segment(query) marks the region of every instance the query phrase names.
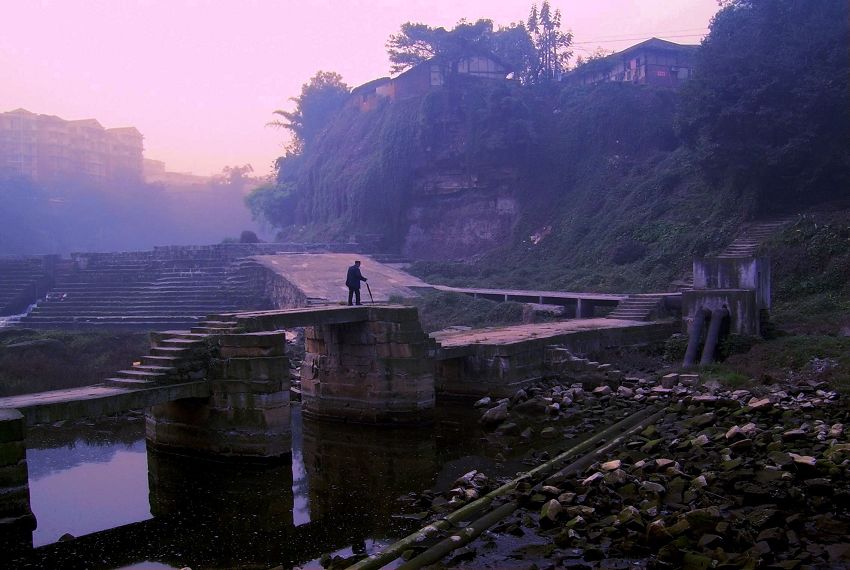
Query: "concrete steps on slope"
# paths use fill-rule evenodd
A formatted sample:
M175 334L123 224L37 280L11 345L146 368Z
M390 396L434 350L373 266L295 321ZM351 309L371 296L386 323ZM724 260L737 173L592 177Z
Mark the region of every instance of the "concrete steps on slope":
M616 319L640 321L648 321L658 309L659 305L663 300L663 296L643 295L638 296L630 296L620 302L616 308L605 317L611 319Z

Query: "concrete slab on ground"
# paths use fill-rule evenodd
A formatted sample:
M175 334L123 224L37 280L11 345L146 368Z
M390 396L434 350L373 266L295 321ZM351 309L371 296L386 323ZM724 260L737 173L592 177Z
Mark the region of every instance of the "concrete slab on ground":
M347 301L348 292L345 283L347 269L357 260L361 260L361 274L367 278L375 302L385 302L393 295L409 298L417 296L412 288L430 286L426 283L400 270L378 262L366 255L352 254L314 254L282 253L274 255L254 256L257 262L280 275L311 299L321 299L331 303ZM369 294L364 283L361 291L362 303L370 302Z
M139 409L183 398L201 398L210 396L209 383L203 380L178 384L155 386L149 388L131 389L112 387L101 384L77 388L36 393L0 398L0 409L16 409L22 413L30 425L90 417L99 417L135 409Z
M455 358L470 353L480 346L503 347L531 342L546 344L573 344L571 348L580 350L601 344L622 342L626 344L646 342L667 337L674 332L676 324L671 321L653 322L597 318L593 318L488 328L484 329L436 331L430 335L439 343L437 359Z

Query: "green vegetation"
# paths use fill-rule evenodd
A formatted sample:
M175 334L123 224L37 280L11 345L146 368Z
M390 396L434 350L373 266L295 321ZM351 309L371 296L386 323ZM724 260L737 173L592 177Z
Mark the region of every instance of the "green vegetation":
M533 322L535 318L524 304L512 302L500 303L482 299L475 299L467 295L434 291L424 291L420 297L411 299L391 298L391 302L401 303L418 307L422 327L427 333L453 326L466 326L474 328L519 324L526 322Z
M552 10L548 0L544 0L539 8L533 3L527 22L518 22L494 30L493 21L486 19L479 19L473 23L463 20L450 30L440 27L434 28L425 24L408 22L402 25L399 33L391 36L386 44L392 73L399 73L432 58L438 58L445 66L448 76L454 71L453 66L456 61L471 54L494 54L510 67L515 77L525 84L531 84L555 81L567 69L572 53L570 49L573 37L571 32L562 30L560 9Z
M277 110L273 113L280 116L284 119L274 121L269 124L289 130L294 135L294 141L290 148L290 153L300 153L308 146L312 144L345 102L349 95L350 89L343 81L341 76L334 72L320 71L303 86L300 95L291 99L295 104L294 111Z
M812 6L792 0L736 0L724 3L699 54L696 78L680 92L623 83L575 89L556 82L494 82L468 77L449 77L442 89L361 111L353 107L337 112L309 150L280 159L277 183L252 197L253 210L281 228L286 239L348 239L359 234L381 235L387 248L401 250L410 225L410 205L431 174L459 172L478 177L508 171L520 211L511 240L471 263L419 262L412 270L428 280L450 284L622 291L663 290L688 271L692 257L718 252L730 241L743 220L801 210L804 201L823 202L840 196L850 177L850 157L841 143L850 129L850 108L846 105L848 25L847 2L825 1ZM408 23L389 43L392 62L410 66L433 54L485 48L500 54L495 38L508 37L484 20L460 24L451 31ZM524 23L511 41L518 54L532 45L539 64L545 37L541 8L537 29ZM562 37L559 55L565 58L568 44ZM551 14L548 26L559 30Z
M99 383L116 371L127 367L141 355L147 353L149 343L147 333L124 333L37 331L25 329L1 329L0 334L0 397L50 390L70 388Z
M686 85L682 95L683 107L678 119L682 136L697 157L705 177L713 182L726 181L755 202L759 214L802 207L839 196L850 180L850 158L845 147L850 128L850 108L847 103L848 85L848 46L850 42L850 4L841 0L802 2L798 0L736 0L728 3L716 16L697 56L697 78Z
M850 212L846 211L818 212L800 216L795 223L765 246L764 251L773 259L782 261L773 265L773 316L780 328L790 332L822 334L834 334L840 331L846 335L850 334L850 248Z
M280 159L277 183L256 197L255 210L293 239L345 239L358 234L379 234L388 249L401 251L410 225L410 205L433 174L449 173L497 177L507 171L519 212L511 239L473 260L417 261L411 271L429 282L469 286L632 292L665 289L688 273L692 258L717 253L731 241L744 220L797 214L794 225L764 248L773 263L775 339L753 344L752 339L730 338L720 347L726 362L704 370L707 376L734 386L797 375L828 379L848 388L848 339L834 335L850 335L850 206L845 195L850 176L850 157L845 144L850 127L850 81L846 57L850 36L847 1L726 0L711 26L711 31L698 52L695 78L679 91L616 83L578 88L540 79L542 28L528 23L494 31L490 21L463 22L451 30L407 23L389 42L391 61L403 69L433 56L485 49L514 64L522 81L499 83L450 74L443 88L362 111L352 107L337 112L309 150ZM430 329L457 323L480 327L497 318L485 304L460 306L460 300L427 296L417 302ZM562 36L558 59L568 57L569 40ZM671 354L685 347L668 345Z
M753 381L766 384L787 380L810 380L818 382L826 382L836 389L846 393L850 392L850 338L822 335L793 335L755 344L751 350L744 354L733 355L723 362L700 370L705 379L713 379L730 386L743 387Z

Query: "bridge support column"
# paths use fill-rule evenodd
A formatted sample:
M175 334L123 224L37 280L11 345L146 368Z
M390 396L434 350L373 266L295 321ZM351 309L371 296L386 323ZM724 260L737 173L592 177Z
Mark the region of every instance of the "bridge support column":
M12 409L0 409L0 547L6 551L32 547L32 532L36 527L36 520L31 510L28 483L28 472L26 460L25 433L25 419L19 411Z
M434 363L430 341L421 328L416 307L370 307L367 320L361 322L316 325L305 329L306 355L301 371L302 399L305 414L315 417L374 424L421 423L431 419L435 402L434 379Z
M595 315L595 303L591 300L578 298L577 300L576 311L576 318L593 318Z
M179 400L151 408L146 415L147 441L154 449L184 454L264 460L285 457L291 455L290 394L289 360L285 355L285 335L281 332L270 333L228 334L218 337L217 353L212 360L208 376L211 392L211 397Z

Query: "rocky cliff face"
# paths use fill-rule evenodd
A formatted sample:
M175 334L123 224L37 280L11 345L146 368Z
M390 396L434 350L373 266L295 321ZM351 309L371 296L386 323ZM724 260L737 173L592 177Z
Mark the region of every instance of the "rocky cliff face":
M419 181L418 188L404 214L406 229L401 252L410 258L427 260L464 259L489 251L510 240L514 226L518 219L520 208L513 191L516 172L504 169L499 171L489 171L485 174L467 174L459 172L430 172Z
M344 109L305 156L284 165L278 183L292 189L296 199L296 224L283 233L290 239L347 240L363 234L382 236L382 249L422 260L461 260L485 253L509 241L521 213L516 186L525 156L522 137L509 133L514 124L510 110L505 111L504 99L514 101L512 85L484 82L447 87L421 96L389 102L368 110Z

